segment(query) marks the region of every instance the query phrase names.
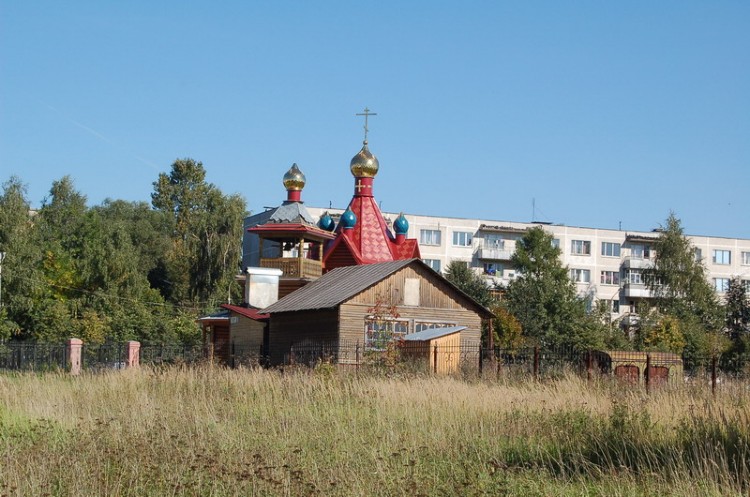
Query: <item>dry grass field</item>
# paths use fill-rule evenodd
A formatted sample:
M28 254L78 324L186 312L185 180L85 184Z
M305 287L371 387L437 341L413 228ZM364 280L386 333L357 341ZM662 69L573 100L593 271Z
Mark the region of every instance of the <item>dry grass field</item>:
M605 383L588 383L573 375L550 381L470 381L422 376L394 378L339 374L328 370L282 374L274 371L176 367L69 376L62 374L0 374L0 496L77 496L394 495L645 496L750 495L750 392L747 385L724 385L714 398L707 387L664 388L650 394Z

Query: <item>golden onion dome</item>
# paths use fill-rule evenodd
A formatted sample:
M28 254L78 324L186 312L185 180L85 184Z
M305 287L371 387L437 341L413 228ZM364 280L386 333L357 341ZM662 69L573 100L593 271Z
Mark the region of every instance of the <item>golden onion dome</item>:
M303 189L306 183L306 177L298 167L295 162L283 178L283 184L287 191L299 191Z
M355 177L375 177L379 169L379 164L378 160L369 150L367 146L367 142L365 141L362 148L352 159L350 163L350 170Z

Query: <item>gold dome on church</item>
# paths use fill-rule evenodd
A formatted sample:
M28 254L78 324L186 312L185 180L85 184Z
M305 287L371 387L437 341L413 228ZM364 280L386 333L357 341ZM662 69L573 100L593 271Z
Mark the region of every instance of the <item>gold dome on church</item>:
M306 183L306 177L298 167L295 162L283 178L283 184L287 191L299 191L303 189Z
M355 177L375 177L379 169L379 164L378 159L368 150L367 142L365 141L362 148L352 159L350 163L350 170Z

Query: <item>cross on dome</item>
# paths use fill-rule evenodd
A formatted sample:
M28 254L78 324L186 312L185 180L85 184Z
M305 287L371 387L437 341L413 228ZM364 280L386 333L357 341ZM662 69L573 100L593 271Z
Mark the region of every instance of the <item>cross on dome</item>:
M363 112L364 113L358 113L354 115L359 116L364 116L365 118L364 129L364 139L363 143L366 145L368 143L367 139L367 135L369 130L368 125L368 120L369 116L376 116L377 114L370 111L366 106Z

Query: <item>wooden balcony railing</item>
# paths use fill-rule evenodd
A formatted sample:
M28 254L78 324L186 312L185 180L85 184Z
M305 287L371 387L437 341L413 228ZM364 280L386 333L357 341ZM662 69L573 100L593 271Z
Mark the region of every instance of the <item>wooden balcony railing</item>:
M285 277L298 277L313 278L322 276L322 262L310 259L288 258L261 258L260 262L260 266L266 268L271 268L280 269Z

